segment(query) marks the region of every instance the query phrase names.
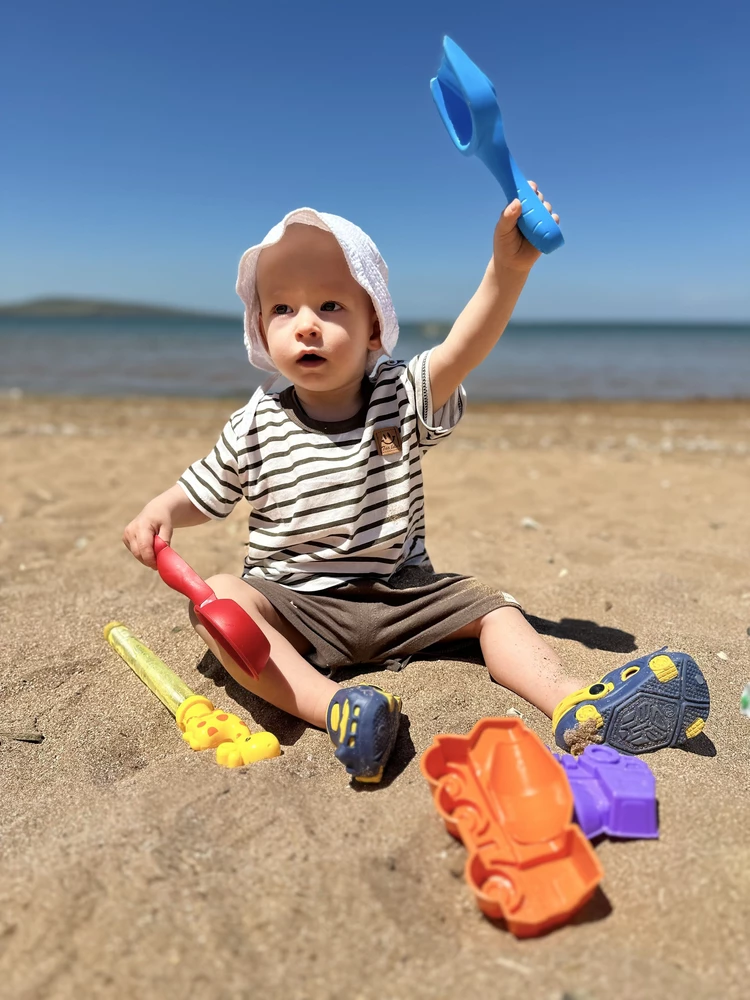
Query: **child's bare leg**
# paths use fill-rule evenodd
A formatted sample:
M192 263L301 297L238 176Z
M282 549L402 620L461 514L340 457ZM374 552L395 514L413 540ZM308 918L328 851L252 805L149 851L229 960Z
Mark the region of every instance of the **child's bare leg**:
M539 635L517 608L506 606L485 615L479 622L479 637L483 655L490 674L497 682L516 693L537 707L551 718L555 708L563 698L585 686L585 682L578 678L566 675L557 654Z
M270 656L267 665L258 680L254 680L218 645L198 622L191 606L190 613L194 628L237 683L269 703L322 729L326 729L326 712L331 699L339 689L337 684L322 674L301 655L311 645L304 637L278 614L267 599L242 580L227 574L221 574L208 579L208 584L220 598L230 598L247 611L269 640Z

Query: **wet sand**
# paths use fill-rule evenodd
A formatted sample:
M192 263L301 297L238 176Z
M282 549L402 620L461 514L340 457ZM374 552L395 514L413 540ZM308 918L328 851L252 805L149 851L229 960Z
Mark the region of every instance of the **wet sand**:
M712 714L692 753L671 749L646 758L657 776L662 837L656 842L600 842L596 848L606 873L601 891L571 924L536 940L519 941L481 916L463 879L464 847L451 839L438 819L417 762L437 732L467 732L479 718L516 708L547 743L552 739L546 718L491 681L470 648L453 660L419 660L399 674L374 671L366 677L402 695L407 719L383 787L357 789L332 756L328 737L260 703L230 680L189 627L185 601L125 552L121 530L148 498L170 485L188 463L208 451L234 402L156 399L124 401L0 397L0 684L0 730L43 732L39 745L0 738L3 804L0 831L0 995L18 998L118 997L309 998L575 997L581 1000L746 996L750 955L750 720L739 716L739 694L750 677L750 406L749 402L504 404L471 407L460 429L426 460L428 547L437 570L470 573L517 596L572 670L592 679L632 657L666 644L692 653L704 669L712 695ZM102 627L113 618L125 622L195 690L281 739L283 757L232 772L217 767L210 752L193 754L181 740L171 717L102 639ZM245 513L238 508L226 522L179 531L174 546L203 575L240 571Z

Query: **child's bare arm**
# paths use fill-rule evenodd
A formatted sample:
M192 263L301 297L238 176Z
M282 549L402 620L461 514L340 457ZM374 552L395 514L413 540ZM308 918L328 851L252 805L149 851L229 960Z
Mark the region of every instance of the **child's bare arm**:
M153 539L157 534L167 542L171 539L173 529L198 525L206 522L211 519L200 512L194 504L190 501L181 487L177 484L151 500L136 517L127 526L123 534L123 542L136 559L152 569L157 568L153 547Z
M495 229L493 255L479 287L454 324L445 341L434 349L429 358L432 401L434 412L444 405L467 374L485 359L505 330L530 271L540 254L522 235L516 224L522 212L520 203L517 199L506 207ZM543 199L534 182L530 182L547 209L551 212L551 205ZM559 222L558 215L552 217Z

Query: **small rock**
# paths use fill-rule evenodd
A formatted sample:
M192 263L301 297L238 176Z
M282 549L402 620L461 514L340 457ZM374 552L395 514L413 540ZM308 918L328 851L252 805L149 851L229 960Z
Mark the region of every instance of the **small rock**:
M511 707L506 710L505 715L515 717L520 719L524 718L521 712L514 707Z
M89 540L85 537L79 537L74 544L74 548L77 550L82 550L86 548L88 544Z
M547 558L547 562L550 564L554 564L555 560L554 556L550 556Z
M522 527L526 529L533 530L537 530L540 528L540 524L537 521L530 517L524 517L520 522Z
M607 611L611 610L613 606L613 604L610 600L605 600L604 605L604 610Z
M568 575L568 569L564 568L560 570L558 575L560 579Z
M750 628L749 626L746 630L747 635L750 636Z
M519 972L527 976L532 974L532 970L526 966L512 959L502 956L498 956L494 959L497 964L512 971Z
M172 634L173 633L178 633L184 630L184 626L176 626L171 629Z
M730 658L728 656L724 651L720 651L716 654L719 659L726 661Z

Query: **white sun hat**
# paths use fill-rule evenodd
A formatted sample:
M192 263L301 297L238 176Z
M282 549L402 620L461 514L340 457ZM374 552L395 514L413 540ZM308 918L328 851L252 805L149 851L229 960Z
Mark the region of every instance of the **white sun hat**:
M301 208L288 213L284 219L270 230L261 243L248 249L242 256L239 266L236 290L245 305L244 324L244 340L251 365L276 374L277 370L264 345L258 323L260 308L256 286L256 275L258 259L263 249L278 242L290 224L297 223L314 226L333 234L342 250L352 275L370 296L380 325L382 349L368 353L367 372L371 373L379 359L385 355L390 356L395 348L399 331L398 321L388 288L388 267L373 241L358 226L339 216L319 212L310 208Z

